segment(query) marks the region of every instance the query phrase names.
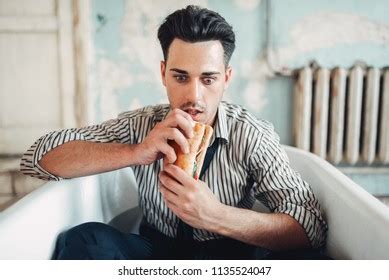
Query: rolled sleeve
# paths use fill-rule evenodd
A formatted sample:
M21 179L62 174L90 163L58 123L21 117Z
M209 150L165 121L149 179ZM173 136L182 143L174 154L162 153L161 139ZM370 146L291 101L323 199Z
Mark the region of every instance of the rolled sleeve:
M250 159L252 171L257 183L254 191L256 198L265 204L272 212L289 214L292 217L303 227L313 248L318 248L325 244L327 225L321 212L319 203L308 183L302 179L300 174L291 168L286 153L282 148L279 142L279 137L275 132L271 124L268 129L262 136L255 151Z
M100 124L81 128L65 129L64 130L51 132L38 139L26 152L22 157L20 165L20 171L24 174L44 180L61 180L62 178L51 173L41 167L38 162L41 160L44 155L53 149L61 145L71 141L78 140L106 143L112 142L125 143L131 143L132 139L132 135L130 127L130 119L123 117L117 119L113 119Z

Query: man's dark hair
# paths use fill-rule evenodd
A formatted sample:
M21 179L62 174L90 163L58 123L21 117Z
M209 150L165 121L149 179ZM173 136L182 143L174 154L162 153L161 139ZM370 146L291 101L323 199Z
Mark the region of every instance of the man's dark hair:
M235 35L232 28L221 15L213 11L193 5L190 5L185 8L178 10L166 17L165 21L161 25L158 30L158 36L162 49L165 61L167 60L169 47L175 38L177 38L187 42L199 42L213 40L219 40L223 46L224 54L224 64L227 67L235 47Z

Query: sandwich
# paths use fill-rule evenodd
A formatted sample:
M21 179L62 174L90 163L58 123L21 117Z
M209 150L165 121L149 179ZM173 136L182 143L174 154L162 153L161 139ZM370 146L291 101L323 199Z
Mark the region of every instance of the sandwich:
M195 125L193 128L194 136L188 140L190 153L186 154L184 153L176 142L171 143L175 151L177 158L174 164L184 170L188 175L192 176L195 180L199 179L201 171L204 161L207 149L208 148L213 131L212 127L195 121Z

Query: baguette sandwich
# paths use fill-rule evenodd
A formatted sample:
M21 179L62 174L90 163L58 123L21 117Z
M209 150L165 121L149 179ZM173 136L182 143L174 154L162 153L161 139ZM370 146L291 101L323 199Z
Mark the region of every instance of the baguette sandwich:
M177 158L174 164L184 170L188 175L192 176L195 180L199 179L201 171L204 161L207 149L209 145L213 130L211 126L196 122L194 128L193 127L194 136L188 140L190 151L187 155L184 153L176 142L172 142L172 146L176 152Z

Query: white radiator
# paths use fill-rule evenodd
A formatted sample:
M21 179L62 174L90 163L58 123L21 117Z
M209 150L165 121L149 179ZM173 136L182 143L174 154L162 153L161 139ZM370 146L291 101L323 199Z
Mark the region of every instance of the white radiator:
M344 163L352 165L359 164L369 165L373 164L389 164L389 69L367 68L360 66L355 66L350 69L338 68L332 69L320 68L314 69L306 67L298 71L297 79L294 92L294 105L293 138L295 146L314 153L326 159L335 164Z

